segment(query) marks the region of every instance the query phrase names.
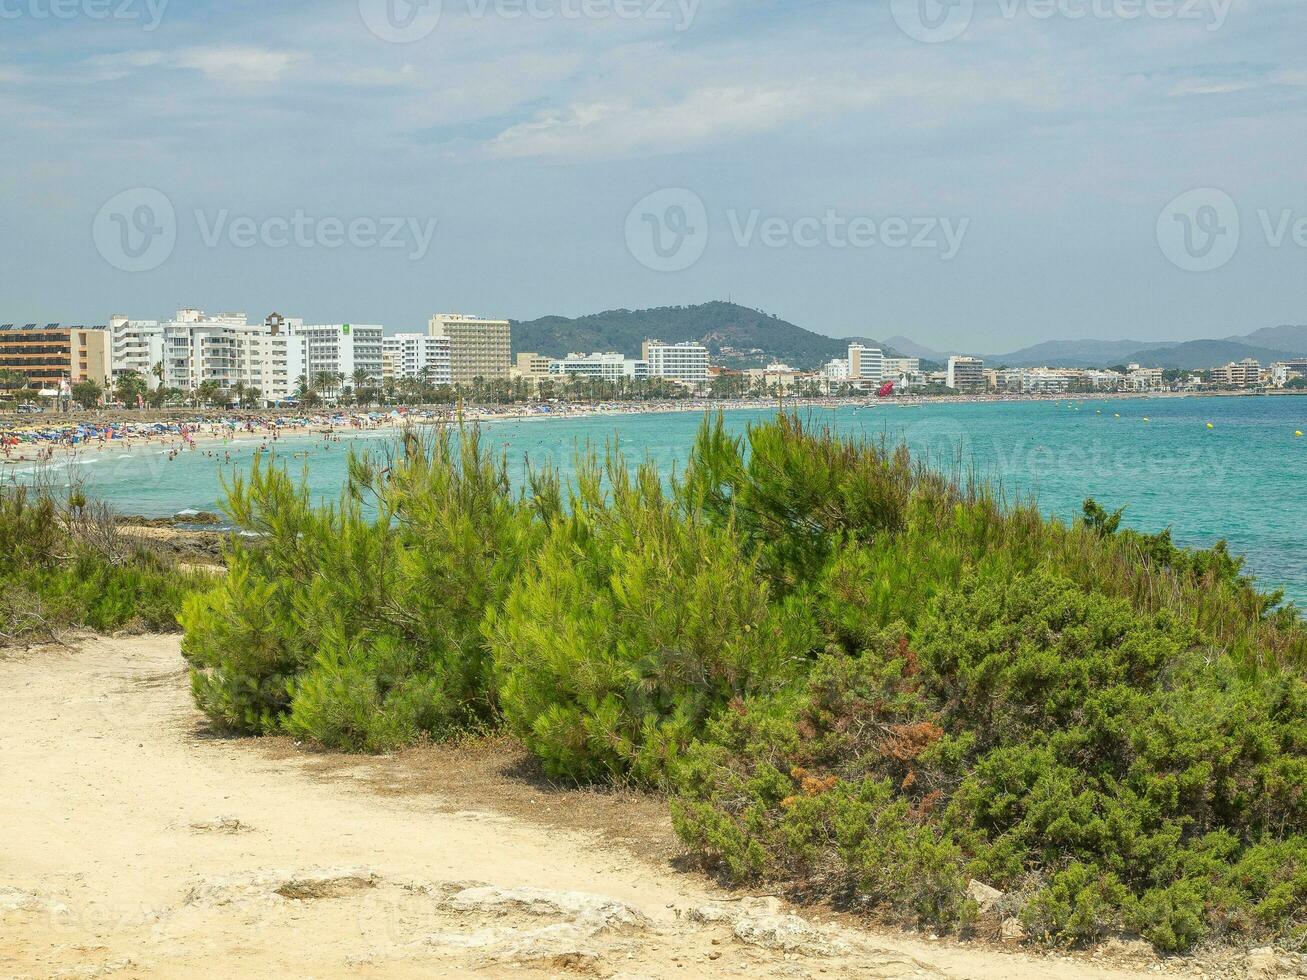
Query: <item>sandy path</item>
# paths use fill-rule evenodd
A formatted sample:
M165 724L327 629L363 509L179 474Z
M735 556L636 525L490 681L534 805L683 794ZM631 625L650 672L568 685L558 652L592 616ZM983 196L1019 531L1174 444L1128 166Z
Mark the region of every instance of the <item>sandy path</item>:
M579 834L487 812L442 812L430 797L383 797L347 775L315 779L303 758L274 758L241 741L207 738L191 705L175 637L94 640L75 652L46 651L0 660L0 976L230 977L305 976L665 976L1121 978L1137 974L1091 968L1087 964L810 925L769 902L715 894L702 883Z

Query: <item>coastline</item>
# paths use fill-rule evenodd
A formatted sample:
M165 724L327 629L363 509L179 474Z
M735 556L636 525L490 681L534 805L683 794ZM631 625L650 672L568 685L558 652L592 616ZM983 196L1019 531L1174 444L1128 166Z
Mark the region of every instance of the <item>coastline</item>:
M106 410L69 416L0 416L0 465L70 462L84 455L150 449L176 454L212 445L258 442L270 448L283 437L317 435L336 442L348 436L401 430L411 426L446 425L459 420L479 424L686 413L756 411L784 408L816 410L909 408L955 404L1090 403L1165 399L1292 396L1300 392L1233 392L1149 392L1085 393L1073 395L1008 394L914 397L811 399L698 399L652 402L534 405L485 405L458 409L425 407L370 411L320 411L310 414L275 411L243 412Z

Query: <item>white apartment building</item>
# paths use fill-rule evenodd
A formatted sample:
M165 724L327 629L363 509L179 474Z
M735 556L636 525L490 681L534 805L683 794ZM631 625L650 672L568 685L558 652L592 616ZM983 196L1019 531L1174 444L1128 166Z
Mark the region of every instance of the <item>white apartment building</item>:
M384 377L391 378L424 379L435 385L453 385L451 342L448 338L416 333L404 333L384 338L383 345Z
M707 384L709 377L709 353L706 347L694 342L685 342L672 345L656 340L646 340L642 346L642 359L647 362L651 377L664 378L693 387Z
M1082 374L1078 371L1045 367L1035 368L1009 368L996 372L996 386L1004 391L1041 394L1060 393L1069 391L1075 383L1081 380Z
M1273 363L1270 367L1270 381L1275 387L1284 388L1292 381L1307 378L1307 358Z
M355 372L362 369L370 379L380 381L383 372L382 355L383 328L378 325L305 325L302 319L288 319L274 312L261 323L250 323L244 313L209 314L197 309L181 309L170 320L146 321L115 314L109 322L113 376L137 370L153 388L161 384L190 393L209 381L228 391L241 385L259 390L263 402L280 403L294 396L301 375L312 381L319 374L343 375L347 384L352 384ZM162 365L162 379L156 374L155 365Z
M566 358L550 360L548 374L554 377L582 377L615 382L623 379L643 380L650 378L650 366L648 361L640 359L629 359L618 353L593 353L589 354L571 353Z
M1162 368L1144 368L1137 364L1127 365L1127 374L1122 386L1123 390L1134 392L1153 392L1163 390L1165 386L1164 373Z
M964 356L953 356L948 359L946 375L946 386L961 391L973 391L985 388L987 383L985 374L984 359Z
M179 309L170 320L134 320L118 313L111 317L109 326L113 377L137 371L152 389L161 385L191 393L208 381L229 392L239 386L258 389L261 402L281 402L293 393L294 380L303 370L303 346L285 333L271 332L266 324L250 324L243 313L208 314L195 308Z
M872 387L881 384L886 376L884 355L882 350L854 343L848 347L849 379L860 387Z
M244 313L230 313L208 314L199 309L185 308L177 311L171 320L134 320L123 314L113 314L109 320L112 372L115 379L129 372L136 372L146 378L152 389L161 383L155 368L164 361L165 334L170 335L176 343L181 333L193 328L204 331L223 327L240 328L249 326ZM183 380L189 376L180 365L174 365L177 369L172 376ZM166 376L163 383L176 387L183 387L167 381Z
M478 379L509 378L511 366L511 326L508 320L492 320L455 313L435 314L430 320L428 332L430 336L448 338L451 342L453 381L458 384L469 384Z
M822 369L822 373L828 382L837 384L849 380L849 360L837 358L827 363Z
M371 381L380 381L383 376L383 351L384 329L381 325L340 324L306 325L299 319L285 321L291 333L304 339L306 345L305 360L305 372L311 382L322 373L343 376L347 385L352 385L354 374L361 369Z
M887 380L904 378L920 373L920 358L910 357L883 357L883 377Z

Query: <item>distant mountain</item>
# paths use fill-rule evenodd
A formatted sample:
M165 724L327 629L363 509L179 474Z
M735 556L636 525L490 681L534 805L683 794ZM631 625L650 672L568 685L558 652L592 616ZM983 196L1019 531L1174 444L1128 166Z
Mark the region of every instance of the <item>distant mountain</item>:
M1285 325L1276 327L1263 328L1245 336L1226 338L1229 340L1263 347L1279 351L1285 351L1298 356L1307 356L1307 326L1296 326Z
M954 354L962 353L957 351L938 351L917 343L906 337L899 335L886 339L885 344L900 352L902 356L911 357L933 362L947 362L948 358Z
M1140 360L1135 354L1142 350L1165 350L1173 344L1127 340L1116 341L1086 340L1065 341L1055 340L1034 345L1008 354L987 356L986 361L995 366L1003 365L1015 367L1046 366L1071 367L1104 367L1109 365Z
M1152 367L1186 370L1203 370L1250 358L1257 359L1263 366L1295 356L1286 351L1266 348L1233 340L1200 340L1164 347L1136 351L1129 356L1129 361Z
M619 352L638 357L643 340L653 338L672 343L696 341L708 347L715 363L730 367L764 366L775 358L797 369L814 370L836 357L846 357L848 345L856 341L879 346L878 342L865 338L829 338L766 313L728 302L712 302L700 305L638 310L619 309L576 318L549 316L529 321L515 321L512 325L513 352L533 352L552 357L562 357L571 352Z
M1181 370L1202 370L1249 358L1257 359L1264 365L1293 356L1307 356L1307 326L1286 326L1259 329L1250 334L1218 340L1208 339L1185 342L1143 342L1131 340L1110 341L1090 340L1044 342L1005 355L992 355L986 358L988 364L1014 366L1102 367L1127 363Z
M831 338L803 328L768 313L727 302L712 302L698 305L639 310L618 309L576 318L553 316L513 323L514 352L535 352L555 358L574 352L614 351L638 357L643 340L653 338L672 343L694 341L707 345L716 364L737 368L761 366L778 359L800 370L815 370L834 358L845 358L849 344L857 342L883 349L886 354L921 358L925 369L946 362L952 351L935 350L898 335L883 341L862 337ZM1154 342L1131 340L1052 340L1005 354L985 356L989 366L1104 367L1128 363L1182 370L1202 370L1253 357L1264 365L1291 357L1307 357L1307 326L1282 325L1220 340L1210 339L1185 342Z

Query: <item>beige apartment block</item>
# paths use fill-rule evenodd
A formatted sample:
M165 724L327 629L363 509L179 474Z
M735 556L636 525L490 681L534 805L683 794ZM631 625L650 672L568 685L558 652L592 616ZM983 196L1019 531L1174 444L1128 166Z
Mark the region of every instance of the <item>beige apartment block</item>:
M449 338L450 344L453 383L458 384L469 384L478 379L509 378L512 364L511 349L511 328L508 320L491 320L459 314L437 314L430 319L429 336Z
M0 367L24 376L32 387L50 390L66 389L79 381L90 380L106 387L110 384L108 332L102 327L90 328L81 326L65 327L55 323L40 327L33 323L18 328L12 324L0 325Z
M550 370L551 358L534 352L524 352L517 355L513 373L514 377L537 380L550 377Z

